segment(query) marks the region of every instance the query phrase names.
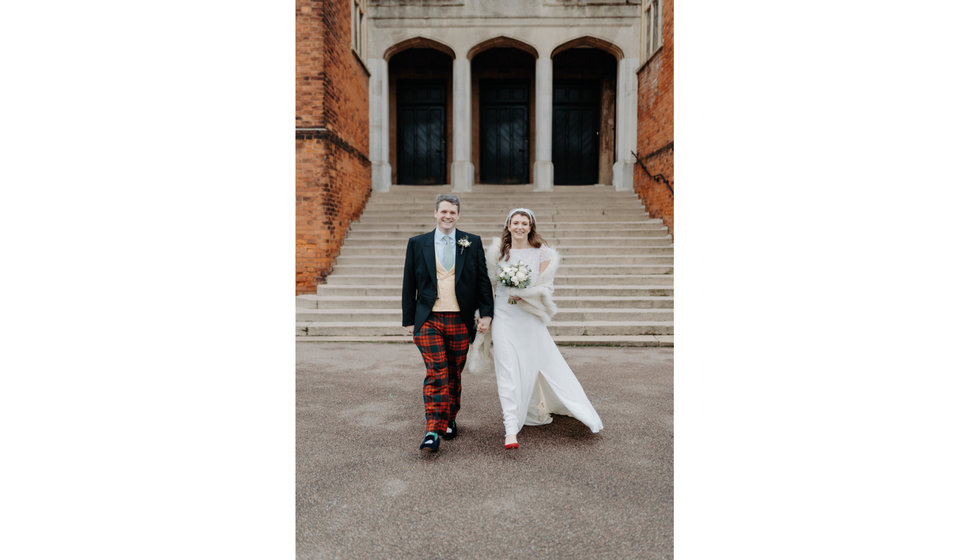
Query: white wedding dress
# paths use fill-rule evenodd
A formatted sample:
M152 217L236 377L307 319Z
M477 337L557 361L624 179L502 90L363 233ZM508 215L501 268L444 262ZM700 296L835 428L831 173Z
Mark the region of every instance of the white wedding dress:
M575 417L594 432L601 430L603 426L598 414L588 399L581 385L559 351L546 326L540 319L523 310L519 304L508 304L509 289L498 283L496 289L493 320L491 324L494 362L498 391L502 409L506 434L517 434L524 425L534 426L551 423L553 413ZM531 285L537 280L541 262L553 260L551 248L510 249L510 259L505 264L512 264L522 261L530 266L532 276Z

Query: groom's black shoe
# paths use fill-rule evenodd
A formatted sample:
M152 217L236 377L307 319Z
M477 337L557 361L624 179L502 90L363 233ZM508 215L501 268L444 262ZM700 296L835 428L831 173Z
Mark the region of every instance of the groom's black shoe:
M458 428L455 421L451 421L448 425L443 437L447 440L451 440L455 438L458 434Z
M428 432L419 448L421 450L426 450L430 452L437 452L439 448L440 443L440 439L437 433L432 432Z

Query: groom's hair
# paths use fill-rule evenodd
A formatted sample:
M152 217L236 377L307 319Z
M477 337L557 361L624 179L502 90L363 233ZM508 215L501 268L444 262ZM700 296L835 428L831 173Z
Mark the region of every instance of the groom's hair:
M457 207L457 212L459 212L461 208L460 201L458 197L454 195L444 194L437 194L435 201L435 210L439 210L439 204L444 201L449 202Z

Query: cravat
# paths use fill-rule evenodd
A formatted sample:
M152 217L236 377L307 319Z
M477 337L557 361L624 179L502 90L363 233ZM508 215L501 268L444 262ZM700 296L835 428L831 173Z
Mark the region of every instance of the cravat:
M449 236L443 236L443 249L441 262L447 271L452 269L454 262L454 251L451 243L453 239Z

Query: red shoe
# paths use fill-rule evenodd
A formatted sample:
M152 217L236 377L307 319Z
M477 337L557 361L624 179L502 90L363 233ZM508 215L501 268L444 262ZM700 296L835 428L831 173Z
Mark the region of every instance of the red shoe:
M517 449L519 446L517 442L516 435L509 435L505 436L505 449Z
M519 448L519 444L517 443L513 443L511 444L507 444L505 445L505 449L515 449Z

